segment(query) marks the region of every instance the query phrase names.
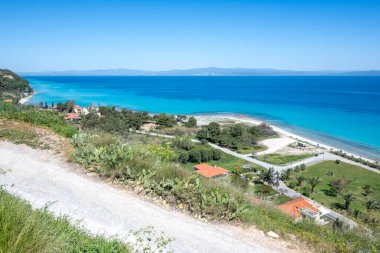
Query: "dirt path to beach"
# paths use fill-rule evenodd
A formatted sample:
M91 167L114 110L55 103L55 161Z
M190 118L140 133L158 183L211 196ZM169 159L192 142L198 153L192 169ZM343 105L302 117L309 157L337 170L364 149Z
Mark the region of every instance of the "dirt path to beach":
M230 225L210 224L200 221L179 212L161 207L151 203L101 181L97 178L85 174L82 168L62 161L59 157L42 150L33 149L24 145L16 145L5 142L0 142L0 168L6 172L0 175L0 183L12 192L31 202L34 207L42 207L47 203L53 203L48 209L57 214L65 214L76 220L81 220L83 225L92 232L125 237L130 230L134 230L153 225L158 231L164 231L167 236L176 238L171 245L175 252L283 252L307 252L301 249L296 244L268 237L258 230L252 229L244 229Z

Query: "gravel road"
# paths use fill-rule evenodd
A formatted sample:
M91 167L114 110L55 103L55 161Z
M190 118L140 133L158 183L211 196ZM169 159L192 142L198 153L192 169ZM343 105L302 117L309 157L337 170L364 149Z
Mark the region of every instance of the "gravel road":
M259 231L254 229L244 229L230 225L210 224L200 221L174 210L167 209L141 199L127 192L100 181L97 177L86 175L81 168L65 162L61 159L45 151L33 149L23 145L16 145L5 142L0 142L0 168L6 172L0 176L0 183L14 193L31 202L34 207L42 207L47 203L53 203L48 209L56 214L63 214L68 215L75 220L81 220L83 225L93 233L103 233L107 235L117 235L122 239L130 230L134 230L149 226L154 226L156 230L165 232L167 236L176 238L171 245L175 252L258 252L262 253L269 252L303 252L295 244L276 239L269 238Z

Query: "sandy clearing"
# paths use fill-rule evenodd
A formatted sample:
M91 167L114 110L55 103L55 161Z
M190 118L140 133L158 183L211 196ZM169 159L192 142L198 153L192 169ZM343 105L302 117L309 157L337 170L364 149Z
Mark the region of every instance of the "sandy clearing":
M297 141L293 139L288 137L282 137L278 138L274 138L268 139L261 141L261 144L268 147L268 149L260 152L257 152L256 155L261 155L270 154L275 152L291 144L296 142Z
M55 202L49 209L56 214L65 214L77 220L82 220L84 226L94 233L103 233L107 235L119 235L120 238L124 238L130 230L134 230L151 225L159 231L164 231L169 237L175 237L172 247L177 252L304 252L294 243L269 238L256 229L244 229L230 225L208 224L173 210L168 210L136 197L87 175L80 168L62 161L53 155L41 150L36 150L23 145L16 145L5 142L0 142L0 167L7 172L0 176L0 184L32 203L33 207L42 207L49 202Z

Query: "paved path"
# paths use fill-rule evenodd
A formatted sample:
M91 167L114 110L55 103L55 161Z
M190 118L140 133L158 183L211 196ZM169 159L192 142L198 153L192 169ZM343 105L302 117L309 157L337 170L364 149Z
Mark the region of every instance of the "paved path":
M152 225L159 231L164 231L169 237L176 237L172 245L176 252L214 252L227 253L234 252L238 253L253 252L265 253L272 252L301 252L286 248L288 243L280 240L275 241L259 233L245 230L225 225L213 224L208 224L176 211L162 208L156 205L133 196L124 191L113 187L83 173L83 170L63 162L45 151L33 149L24 145L16 145L5 142L0 142L0 168L6 172L0 176L0 183L12 192L31 202L34 207L42 207L49 202L54 202L48 209L57 214L65 214L74 219L83 220L83 225L94 233L102 232L106 235L114 235L125 236L131 229L135 230Z
M380 174L380 170L375 169L368 166L336 155L331 153L327 152L303 159L283 166L275 165L271 164L243 154L238 153L209 142L210 146L223 152L244 160L261 166L267 169L272 168L277 172L282 172L288 169L293 169L293 168L302 164L309 166L319 163L323 161L334 160L339 160L351 164L367 169ZM138 131L135 132L138 133L152 136L156 136L166 138L175 138L175 136L155 133L150 132ZM198 143L201 141L194 139L191 141Z
M331 153L327 152L320 154L283 166L273 165L259 160L246 155L235 152L212 143L209 143L210 146L223 152L244 160L261 166L267 169L272 168L277 172L282 172L288 169L291 169L302 164L309 166L319 163L323 161L332 160L340 160L347 163L359 166L377 173L380 173L380 171L370 167L336 155ZM331 218L335 219L339 219L346 223L350 227L352 228L357 226L357 223L334 211L324 206L313 200L308 198L288 187L281 181L279 187L272 186L275 190L291 198L303 197L308 199L311 202L317 207L323 209L328 213ZM154 133L139 132L139 133L162 137L167 138L174 138L174 136ZM192 140L195 142L200 142L197 140Z

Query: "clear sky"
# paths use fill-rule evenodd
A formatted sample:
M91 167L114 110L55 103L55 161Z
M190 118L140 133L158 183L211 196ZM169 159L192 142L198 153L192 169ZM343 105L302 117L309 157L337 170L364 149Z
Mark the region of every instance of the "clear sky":
M81 0L48 1L36 0L0 0L0 22L1 26L0 39L0 68L7 68L18 71L71 70L126 68L152 70L180 69L199 67L230 67L269 68L299 70L355 70L380 69L380 0L335 0L323 0L233 1L215 1L207 0L191 1L177 0L173 1Z

